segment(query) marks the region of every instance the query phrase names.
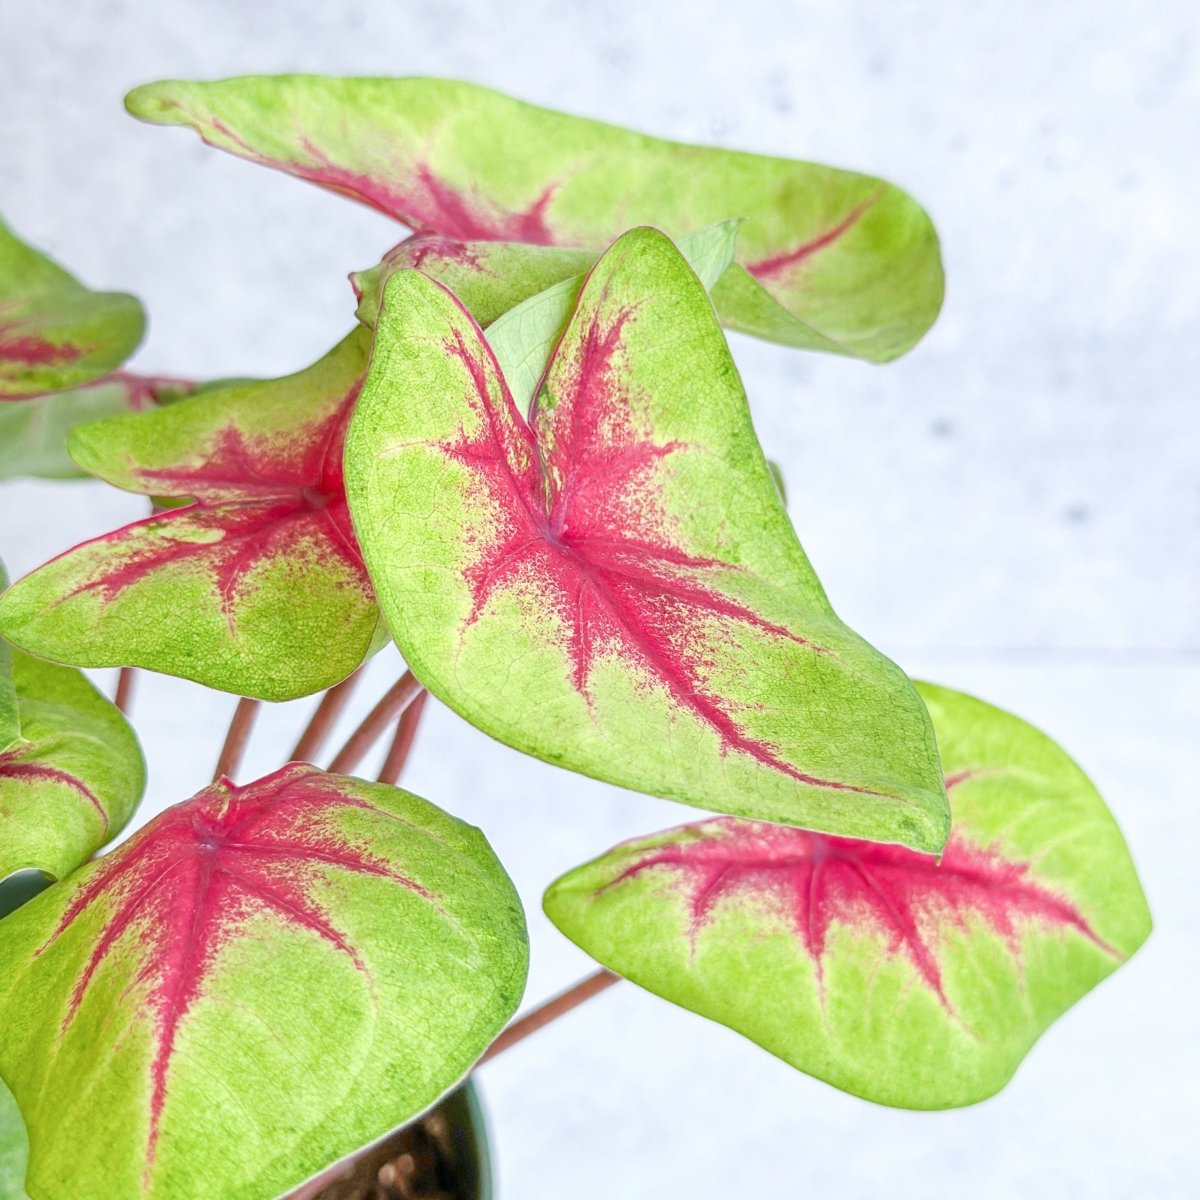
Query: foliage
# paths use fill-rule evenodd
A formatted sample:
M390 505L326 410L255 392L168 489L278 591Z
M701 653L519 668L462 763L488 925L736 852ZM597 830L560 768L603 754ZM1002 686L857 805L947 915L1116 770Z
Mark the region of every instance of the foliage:
M144 121L192 126L209 143L363 202L407 225L412 235L353 277L356 327L314 365L284 379L188 383L124 370L144 322L131 296L93 292L0 226L0 474L95 478L148 497L148 517L62 552L0 595L0 1197L269 1200L307 1181L312 1196L335 1163L430 1108L478 1062L520 1002L529 949L521 902L482 833L395 785L427 689L487 734L560 767L705 809L704 819L619 846L552 884L544 907L565 934L623 977L741 1032L802 1071L876 1102L921 1109L974 1103L1000 1089L1044 1030L1142 944L1151 921L1126 845L1096 790L1060 747L1016 717L949 689L914 682L837 617L786 513L780 471L764 457L724 329L881 363L911 349L935 319L943 292L937 235L915 200L882 180L810 163L661 141L450 81L285 77L147 84L126 101ZM409 667L326 771L294 762L248 784L222 777L98 857L132 818L146 781L141 752L125 719L76 668L140 666L262 701L324 693L300 748L309 758L354 671L391 636ZM346 774L407 702L379 783ZM234 762L250 705L243 699L222 758Z

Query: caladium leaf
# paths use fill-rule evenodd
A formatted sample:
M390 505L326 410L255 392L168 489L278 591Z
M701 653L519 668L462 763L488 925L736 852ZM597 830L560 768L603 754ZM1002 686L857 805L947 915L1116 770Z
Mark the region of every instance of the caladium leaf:
M359 540L395 639L418 679L460 714L505 743L580 772L701 807L939 849L948 831L948 813L929 716L907 677L837 620L792 530L751 426L745 396L704 287L665 234L640 228L619 239L594 267L550 364L530 423L518 412L479 327L446 289L419 272L398 273L387 286L371 368L346 441L347 489Z
M144 411L192 393L197 385L179 380L137 375L125 372L115 372L91 384L29 400L23 403L0 406L0 479L23 476L57 479L83 478L87 475L69 455L66 444L71 430L80 425L127 413Z
M28 1155L28 1141L21 1115L14 1098L2 1081L0 1081L0 1200L28 1200L24 1185Z
M137 807L145 787L145 767L137 740L120 712L79 672L16 652L12 656L12 678L19 717L19 738L0 754L0 917L30 895L30 880L18 877L34 873L44 882L65 877L123 829Z
M92 292L52 261L24 243L0 220L0 400L20 400L88 382L115 369L133 352L143 336L145 320L140 303L129 294Z
M87 1195L113 1200L212 1196L270 1200L421 1111L457 1082L503 1025L520 1000L528 961L523 913L512 885L480 832L405 791L293 765L242 788L223 780L156 818L127 842L0 922L0 1028L0 1070L22 1108L30 1140L29 1190L36 1197Z
M341 453L346 426L366 365L371 335L360 327L317 364L289 378L216 387L152 412L120 417L74 430L70 440L71 455L86 470L128 490L195 501L84 543L19 581L0 602L0 627L13 642L47 658L83 666L138 665L237 693L275 701L301 696L336 683L358 666L373 647L379 616L351 527L343 489Z
M1150 915L1123 837L1089 779L1054 742L1024 722L969 696L921 684L937 730L953 812L953 831L940 861L896 846L834 838L774 825L725 819L706 821L627 843L558 880L546 893L545 911L564 933L608 967L676 1003L734 1028L803 1071L870 1100L903 1107L942 1108L977 1102L1001 1089L1045 1028L1135 951L1150 932Z
M293 76L239 78L210 83L164 81L137 88L125 100L130 113L148 122L192 126L208 144L347 195L416 229L465 241L507 241L599 249L631 225L654 224L677 236L730 216L745 218L738 259L713 295L723 320L733 328L793 345L886 361L911 348L931 325L942 303L943 279L936 233L923 210L901 190L876 178L794 160L675 143L536 107L475 85L434 79L333 78Z

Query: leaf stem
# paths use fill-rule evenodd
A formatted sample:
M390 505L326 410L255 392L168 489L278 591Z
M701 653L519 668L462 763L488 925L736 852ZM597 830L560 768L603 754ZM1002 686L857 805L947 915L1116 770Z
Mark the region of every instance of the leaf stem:
M424 689L410 671L406 671L367 715L332 760L328 768L331 773L345 773L353 770L393 720L406 710Z
M290 755L290 760L311 762L320 750L338 717L341 713L361 675L361 667L325 692L300 736Z
M421 691L409 704L398 721L394 737L378 777L379 782L395 784L400 776L410 753L420 720L428 695L426 691Z
M256 717L260 707L260 701L244 697L239 699L220 753L213 778L214 783L223 776L232 777L238 770Z
M510 1047L530 1036L591 998L599 994L620 980L620 976L602 968L513 1022L498 1036L480 1058L476 1066L481 1065Z
M113 700L116 707L123 713L128 713L132 697L135 678L135 671L133 667L126 666L120 668Z

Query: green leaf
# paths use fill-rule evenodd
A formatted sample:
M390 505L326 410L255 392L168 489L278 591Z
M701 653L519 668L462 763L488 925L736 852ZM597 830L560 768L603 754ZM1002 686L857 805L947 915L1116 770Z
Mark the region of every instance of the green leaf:
M120 487L158 497L191 499L189 503L77 546L17 583L0 602L0 630L16 644L46 658L82 666L137 665L240 694L270 700L292 699L334 684L354 670L374 647L379 616L352 530L342 482L341 444L366 365L371 335L360 327L315 365L284 379L216 386L166 407L76 428L70 438L71 454L84 469Z
M48 258L23 243L0 220L0 400L19 400L86 383L112 371L132 353L143 336L145 320L140 303L128 294L91 292Z
M22 1108L30 1140L29 1188L35 1196L151 1200L192 1196L270 1200L424 1110L460 1079L510 1017L520 999L527 966L526 926L516 892L480 832L405 791L293 765L242 788L223 781L161 815L118 848L0 922L0 1028L0 1069Z
M435 79L335 78L294 75L232 79L210 83L163 81L135 89L125 100L130 113L151 123L189 125L209 144L347 195L414 228L467 242L494 241L601 248L628 227L650 223L677 237L728 217L744 218L737 259L713 294L723 321L731 327L790 345L886 361L912 347L932 324L942 301L943 277L936 234L925 212L905 192L877 178L794 160L676 143L536 107L475 85Z
M582 274L560 282L509 310L488 328L487 340L521 414L527 413L553 350L574 308L586 275ZM711 290L732 260L737 237L738 221L723 221L681 239L678 248L706 288Z
M80 425L123 414L142 411L179 398L194 391L196 384L116 372L100 380L82 387L0 407L0 479L24 476L54 479L85 478L86 474L70 457L66 446L70 432Z
M947 836L948 814L929 716L907 677L837 620L795 536L753 432L743 390L703 285L665 234L642 228L623 236L594 266L549 367L530 423L518 412L480 329L447 290L419 272L398 273L387 286L372 363L346 444L347 490L360 543L394 638L418 678L450 707L501 741L576 771L702 807L938 850Z
M19 652L12 655L12 675L20 722L19 740L0 755L0 917L29 895L32 872L50 881L66 876L122 830L135 811L145 789L145 766L136 738L120 712L78 671L48 663Z
M827 837L760 823L714 819L629 842L558 880L546 893L545 910L561 931L608 967L661 996L737 1030L801 1070L869 1100L909 1108L942 1108L978 1102L1002 1088L1045 1028L1139 948L1151 929L1149 912L1124 840L1098 793L1077 765L1051 739L1017 718L961 693L920 684L937 730L953 812L953 830L940 862L899 847Z
M0 1079L0 1200L28 1200L24 1185L28 1154L28 1141L20 1112L11 1093Z

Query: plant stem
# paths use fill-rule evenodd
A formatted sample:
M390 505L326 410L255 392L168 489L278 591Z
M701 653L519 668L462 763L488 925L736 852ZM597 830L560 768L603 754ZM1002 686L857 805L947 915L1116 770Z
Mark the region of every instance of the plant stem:
M243 697L239 699L217 762L213 778L214 783L223 776L232 777L237 771L242 759L248 739L260 706L260 701Z
M343 773L353 770L392 721L405 711L424 689L410 671L406 671L363 720L331 762L328 769L331 773Z
M605 969L601 969L514 1021L498 1036L481 1057L476 1065L481 1065L510 1047L523 1040L608 988L619 981L621 977Z
M323 745L329 733L349 698L351 693L361 674L361 668L355 671L345 679L325 692L290 755L290 760L311 762Z
M396 731L378 778L380 782L394 785L400 777L411 750L421 716L428 696L427 692L421 691L410 703L401 716L397 724Z
M134 667L120 667L113 701L116 707L123 713L127 713L131 702L135 675Z

